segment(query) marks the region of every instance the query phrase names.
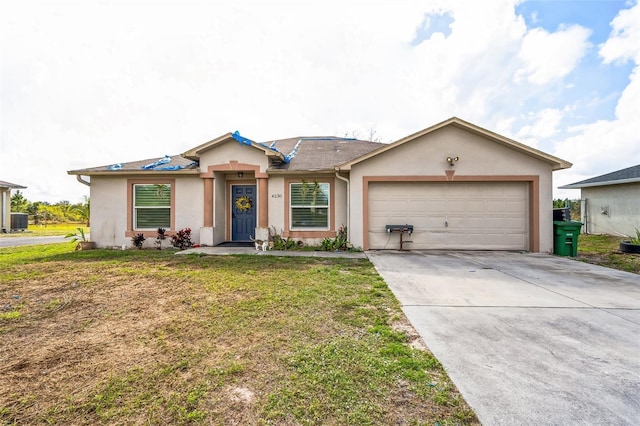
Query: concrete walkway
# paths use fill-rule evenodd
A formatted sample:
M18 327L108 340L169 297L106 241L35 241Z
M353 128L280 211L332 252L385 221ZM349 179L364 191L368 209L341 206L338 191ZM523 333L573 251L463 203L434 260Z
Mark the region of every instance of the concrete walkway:
M217 255L234 255L243 254L248 255L271 256L311 257L336 258L366 259L366 255L362 252L339 252L317 251L288 250L284 251L280 250L272 250L262 251L257 250L253 247L199 247L180 251L175 254L179 255L194 254Z
M388 252L367 252L368 257L400 301L405 313L483 423L487 425L640 425L640 276L550 255L492 252Z

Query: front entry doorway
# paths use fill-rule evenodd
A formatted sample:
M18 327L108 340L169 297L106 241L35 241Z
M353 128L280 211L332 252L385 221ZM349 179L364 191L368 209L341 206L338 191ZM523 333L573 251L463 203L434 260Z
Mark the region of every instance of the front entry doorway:
M232 199L231 207L232 227L232 241L250 241L255 231L256 221L256 185L231 185Z

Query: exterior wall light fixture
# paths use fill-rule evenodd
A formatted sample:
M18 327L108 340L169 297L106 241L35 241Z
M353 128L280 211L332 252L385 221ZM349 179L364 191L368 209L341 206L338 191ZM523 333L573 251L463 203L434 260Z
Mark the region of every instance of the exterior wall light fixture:
M449 164L450 166L454 166L455 162L456 162L460 159L459 158L458 156L450 156L446 158L446 160Z
M238 178L242 178L243 176L243 172L238 172Z

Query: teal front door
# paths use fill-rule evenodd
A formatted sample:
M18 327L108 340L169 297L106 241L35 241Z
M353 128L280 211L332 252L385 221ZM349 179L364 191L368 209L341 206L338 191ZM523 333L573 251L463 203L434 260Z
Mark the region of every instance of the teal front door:
M256 185L232 185L232 241L249 241L254 235L256 223Z

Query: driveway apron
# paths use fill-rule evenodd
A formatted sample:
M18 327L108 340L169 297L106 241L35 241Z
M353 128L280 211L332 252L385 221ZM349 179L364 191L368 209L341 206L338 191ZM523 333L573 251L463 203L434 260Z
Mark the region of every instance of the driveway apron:
M482 423L488 425L568 425L582 424L613 425L640 425L640 276L550 255L503 252L372 252L367 255L401 303L405 313L428 347L441 362Z

